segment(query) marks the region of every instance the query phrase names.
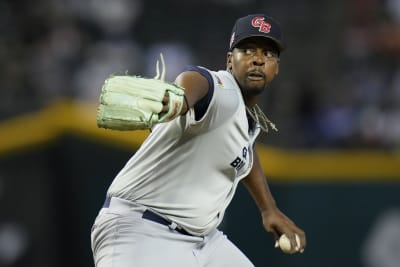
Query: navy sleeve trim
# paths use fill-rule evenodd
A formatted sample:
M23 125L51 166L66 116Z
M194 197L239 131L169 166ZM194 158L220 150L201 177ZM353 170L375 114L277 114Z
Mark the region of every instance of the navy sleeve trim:
M206 95L201 99L194 105L195 116L195 120L198 121L204 116L208 108L214 93L214 84L213 79L210 73L206 69L196 66L188 66L182 71L195 71L199 73L206 78L209 84L209 89Z

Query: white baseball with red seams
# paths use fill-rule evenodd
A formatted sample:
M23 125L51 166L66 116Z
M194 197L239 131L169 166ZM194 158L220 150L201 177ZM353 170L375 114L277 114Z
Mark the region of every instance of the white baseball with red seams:
M281 235L278 241L279 245L279 246L283 252L288 253L293 253L297 251L300 244L300 240L298 235L296 234L295 233L296 243L296 247L293 248L291 244L290 239L284 234L282 235Z

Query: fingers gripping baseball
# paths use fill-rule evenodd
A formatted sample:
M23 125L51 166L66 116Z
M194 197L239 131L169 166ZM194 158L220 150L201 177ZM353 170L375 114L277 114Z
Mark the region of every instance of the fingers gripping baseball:
M276 247L280 247L280 249L284 252L288 254L292 254L300 250L300 242L301 242L299 237L296 233L295 236L295 244L293 244L292 240L285 234L284 234L280 236L280 238L276 241L275 246Z
M275 240L275 248L279 248L285 253L290 254L299 253L297 252L303 253L305 249L306 245L306 239L304 231L295 225L291 220L278 210L270 212L263 214L263 224L266 230L274 236Z

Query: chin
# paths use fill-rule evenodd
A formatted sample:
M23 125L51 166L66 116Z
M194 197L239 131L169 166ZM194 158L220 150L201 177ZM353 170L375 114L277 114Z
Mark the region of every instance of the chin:
M262 94L264 90L262 89L244 89L246 90L242 90L242 94L245 96L257 96L261 94L261 92Z
M246 87L245 91L244 89L243 92L244 94L249 95L258 95L264 92L265 88L266 87L260 87L256 86L258 87L252 86L254 87Z

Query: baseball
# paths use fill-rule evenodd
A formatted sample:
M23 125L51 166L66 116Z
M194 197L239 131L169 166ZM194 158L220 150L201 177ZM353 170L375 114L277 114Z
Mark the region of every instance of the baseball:
M283 252L288 253L293 253L298 250L296 248L292 248L289 238L284 234L279 238L279 246ZM300 246L300 240L298 235L296 234L295 233L297 247Z

